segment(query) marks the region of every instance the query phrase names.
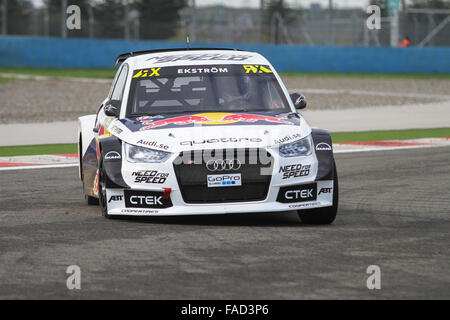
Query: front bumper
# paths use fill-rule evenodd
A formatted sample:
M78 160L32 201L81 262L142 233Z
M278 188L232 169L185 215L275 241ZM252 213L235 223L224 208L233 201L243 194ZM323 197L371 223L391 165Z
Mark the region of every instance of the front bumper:
M237 213L268 212L277 212L297 210L302 210L332 206L333 204L333 180L327 180L293 185L291 190L288 186L278 187L274 186L270 187L267 198L261 201L251 201L247 202L195 204L184 203L180 190L171 190L170 195L170 204L172 205L167 207L167 201L160 197L164 197L164 189L160 188L141 190L131 190L136 192L140 195L148 194L149 198L141 200L136 197L132 199L133 203L130 208L130 194L126 195L127 190L121 189L107 189L108 214L112 215L133 216L165 216L188 215L224 214ZM296 200L294 195L302 193L294 191L301 189L301 186L310 186L315 183L315 199L310 201L306 198ZM286 187L290 192L287 194L290 202L284 203L280 202L280 188L282 193L286 195ZM141 208L137 203L145 203Z

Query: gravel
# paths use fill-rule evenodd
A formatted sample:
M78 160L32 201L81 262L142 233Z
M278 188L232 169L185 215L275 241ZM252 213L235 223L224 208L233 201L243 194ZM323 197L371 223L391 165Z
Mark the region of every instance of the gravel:
M296 77L288 76L283 78L287 87L292 91L299 91L305 94L308 100L308 109L315 110L353 108L372 106L422 104L437 102L450 99L441 96L450 94L450 80L410 79L383 79L361 78L325 77ZM75 81L64 79L30 80L15 79L17 80L0 81L0 123L28 123L76 120L77 117L95 112L109 91L110 83L98 83L94 81Z
M63 80L52 79L43 81L27 80L11 80L5 83L0 83L0 123L28 123L37 122L68 121L75 120L80 116L96 112L101 103L108 94L110 85L106 84L78 82Z

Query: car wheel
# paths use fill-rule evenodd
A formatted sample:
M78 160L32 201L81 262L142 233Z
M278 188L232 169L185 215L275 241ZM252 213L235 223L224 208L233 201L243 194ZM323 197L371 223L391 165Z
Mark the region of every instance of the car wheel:
M85 195L85 203L88 205L98 205L99 203L99 199L91 196Z
M338 194L339 190L338 185L338 179L336 167L335 162L333 162L334 168L334 175L333 180L334 184L333 197L333 205L329 207L320 208L307 210L299 210L298 213L300 220L305 224L313 224L318 225L331 224L335 219L337 214L338 206L339 195Z
M100 164L99 173L98 188L99 200L99 204L102 214L105 218L111 218L111 215L108 214L106 188L105 178L105 174L102 163Z
M84 176L82 162L81 158L82 148L82 139L80 134L78 148L79 159L79 163L80 177L83 187L83 192L84 190ZM98 205L99 203L99 199L95 197L91 196L84 194L85 202L88 205Z

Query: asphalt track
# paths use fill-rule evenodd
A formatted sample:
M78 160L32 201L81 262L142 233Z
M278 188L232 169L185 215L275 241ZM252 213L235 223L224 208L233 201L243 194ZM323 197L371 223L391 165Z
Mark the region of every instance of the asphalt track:
M450 299L450 196L450 147L407 150L336 154L341 190L339 216L332 226L307 226L300 224L295 213L249 214L223 216L105 220L97 208L83 205L76 168L12 171L0 172L0 298L81 298L222 299L389 298ZM81 269L81 290L67 290L66 285L66 267L77 264ZM381 290L366 289L366 267L377 264L381 269Z

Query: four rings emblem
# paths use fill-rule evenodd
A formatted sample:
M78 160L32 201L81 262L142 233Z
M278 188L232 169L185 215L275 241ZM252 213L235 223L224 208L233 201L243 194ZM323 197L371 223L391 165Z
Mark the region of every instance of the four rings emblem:
M237 159L219 159L217 160L209 160L206 164L206 168L210 171L225 171L236 170L240 169L241 165L241 162Z

